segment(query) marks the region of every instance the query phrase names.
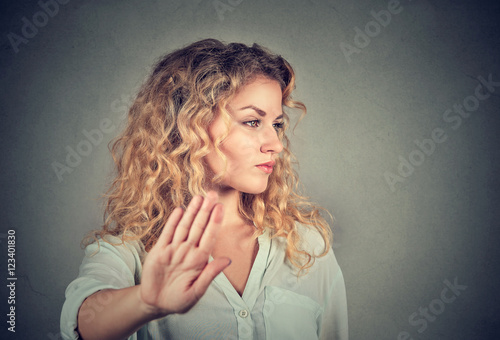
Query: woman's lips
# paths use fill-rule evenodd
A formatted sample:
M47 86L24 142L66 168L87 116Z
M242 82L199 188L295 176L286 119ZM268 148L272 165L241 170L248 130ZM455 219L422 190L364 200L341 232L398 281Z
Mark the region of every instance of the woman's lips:
M275 163L274 161L268 161L270 162L263 163L256 166L258 168L267 174L271 174L273 170L273 165L274 167Z

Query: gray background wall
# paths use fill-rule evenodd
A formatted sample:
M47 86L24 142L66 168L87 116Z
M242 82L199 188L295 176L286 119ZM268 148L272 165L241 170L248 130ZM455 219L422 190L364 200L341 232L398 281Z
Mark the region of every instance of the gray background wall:
M83 253L78 244L87 231L100 226L102 210L98 199L108 184L111 161L106 145L123 127L125 109L156 57L199 39L208 37L248 43L257 42L286 57L294 66L298 77L295 97L307 103L309 114L291 139L300 163L300 175L309 196L335 214L335 251L345 276L348 298L351 339L406 339L405 331L414 339L499 339L500 333L499 317L499 183L496 174L499 168L500 84L490 86L493 91L486 100L473 99L479 76L500 82L499 43L499 2L402 0L384 26L375 23L370 11L387 10L391 3L385 0L293 1L75 1L62 0L57 12L44 16L38 1L3 2L1 14L1 124L2 198L0 242L1 297L0 302L0 331L3 339L59 339L59 316L66 286L77 274ZM10 228L16 232L16 334L7 332L7 232ZM79 146L86 155L59 179L52 166L55 161L65 165L68 151ZM85 151L85 132L104 127L103 140ZM414 142L432 138L433 131L438 142L424 154ZM453 105L462 104L469 110L459 123ZM451 290L441 297L446 282L460 285L454 298ZM389 172L400 177L391 187L385 177ZM371 37L355 37L356 29L367 30ZM40 26L30 31L26 22Z

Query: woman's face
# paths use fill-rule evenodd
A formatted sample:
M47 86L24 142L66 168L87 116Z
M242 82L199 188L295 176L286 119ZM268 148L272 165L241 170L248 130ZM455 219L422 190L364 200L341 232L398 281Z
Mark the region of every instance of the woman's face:
M227 136L219 147L227 159L227 170L224 175L221 184L223 190L232 189L242 192L253 194L262 193L267 187L269 177L273 170L274 160L284 147L278 137L278 131L283 127L282 104L282 94L279 82L260 76L253 81L240 89L228 104L227 109L230 114L230 128ZM227 129L226 124L219 115L210 126L208 131L212 141L226 133ZM213 172L218 174L224 171L224 160L213 150L206 157L208 165Z

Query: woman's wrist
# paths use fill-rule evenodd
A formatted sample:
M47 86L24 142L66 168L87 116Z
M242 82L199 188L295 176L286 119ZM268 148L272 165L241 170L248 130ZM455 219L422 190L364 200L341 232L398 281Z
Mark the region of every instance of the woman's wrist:
M138 307L141 312L145 317L149 321L155 320L166 316L171 313L168 312L157 307L144 302L141 295L141 285L139 284L134 287L135 291L135 295L138 301Z

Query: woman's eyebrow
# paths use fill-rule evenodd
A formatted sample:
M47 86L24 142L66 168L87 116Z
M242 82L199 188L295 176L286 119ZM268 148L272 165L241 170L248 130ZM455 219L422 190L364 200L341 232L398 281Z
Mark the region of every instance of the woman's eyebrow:
M238 110L240 110L251 109L258 113L262 118L268 114L263 110L253 105L249 105L244 107L243 107ZM281 119L283 118L283 114L282 114L277 117L276 116L276 120Z

